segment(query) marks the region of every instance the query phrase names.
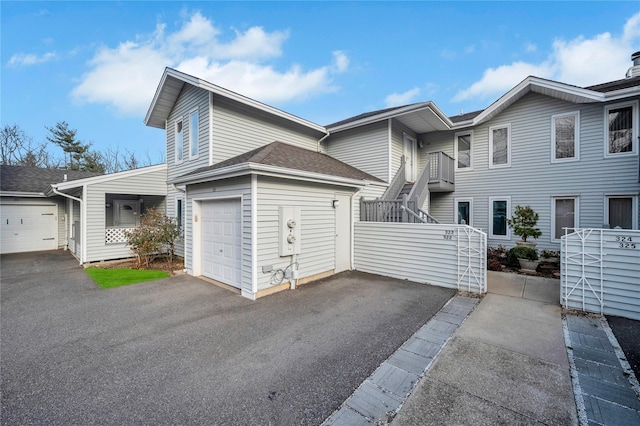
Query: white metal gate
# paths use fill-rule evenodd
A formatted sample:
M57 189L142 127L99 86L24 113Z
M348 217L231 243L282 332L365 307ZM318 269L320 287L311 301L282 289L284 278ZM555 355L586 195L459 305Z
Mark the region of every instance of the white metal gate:
M640 320L640 231L617 229L577 229L562 236L561 251L561 302L563 307L601 314L614 315Z
M458 251L457 249L458 281L458 290L479 293L485 293L487 290L487 276L486 259L487 237L486 233L474 228L467 226L461 226L457 228Z

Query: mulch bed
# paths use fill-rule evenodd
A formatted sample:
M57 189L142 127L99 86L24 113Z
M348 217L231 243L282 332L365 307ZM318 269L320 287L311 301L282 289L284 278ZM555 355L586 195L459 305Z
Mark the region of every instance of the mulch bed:
M95 267L107 269L125 268L138 269L161 270L169 273L174 276L176 271L182 271L184 267L184 260L179 257L175 257L171 263L167 258L161 257L156 259L147 267L142 267L137 264L136 260L132 258L106 262L102 262L89 265L91 267Z

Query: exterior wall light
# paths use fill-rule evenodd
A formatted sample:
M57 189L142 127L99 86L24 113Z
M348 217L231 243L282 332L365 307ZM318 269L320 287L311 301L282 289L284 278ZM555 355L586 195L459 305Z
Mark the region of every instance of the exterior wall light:
M333 208L337 208L338 207L340 203L339 200L335 199L332 202L332 206Z

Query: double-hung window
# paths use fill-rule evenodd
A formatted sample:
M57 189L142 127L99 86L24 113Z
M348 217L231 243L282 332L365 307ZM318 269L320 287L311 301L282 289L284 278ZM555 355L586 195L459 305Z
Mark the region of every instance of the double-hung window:
M552 116L552 162L561 162L579 160L579 123L580 117L579 112L570 112L572 113L560 114Z
M569 233L573 232L573 229L578 227L577 220L578 216L578 197L570 196L559 196L553 198L552 204L553 240L560 240L563 235L565 235L565 228L569 228Z
M490 207L490 211L489 234L490 238L501 239L510 239L510 231L506 220L510 218L510 197L490 197L489 201Z
M509 123L505 125L495 126L489 128L489 168L509 167L511 160L511 127Z
M198 110L196 109L189 114L189 155L191 159L198 157L199 143L199 129Z
M638 124L637 113L638 101L633 102L611 105L605 107L605 156L609 157L628 154L634 154L638 152Z
M631 195L612 195L606 196L605 211L605 223L612 229L618 227L624 229L638 229L638 225L637 220L638 216L637 211L637 200L635 196Z
M472 145L472 132L465 132L463 133L456 133L455 136L456 167L459 170L469 169L469 170L473 168Z
M175 127L175 160L177 164L183 161L183 148L184 150L183 124L182 120L176 122Z

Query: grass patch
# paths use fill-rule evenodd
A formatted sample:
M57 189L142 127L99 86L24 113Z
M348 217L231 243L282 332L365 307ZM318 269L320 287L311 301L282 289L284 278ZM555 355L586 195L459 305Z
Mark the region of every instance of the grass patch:
M153 270L148 270L126 269L122 268L118 269L88 268L85 270L90 277L103 289L118 287L127 285L156 280L169 277L169 273L163 271Z

